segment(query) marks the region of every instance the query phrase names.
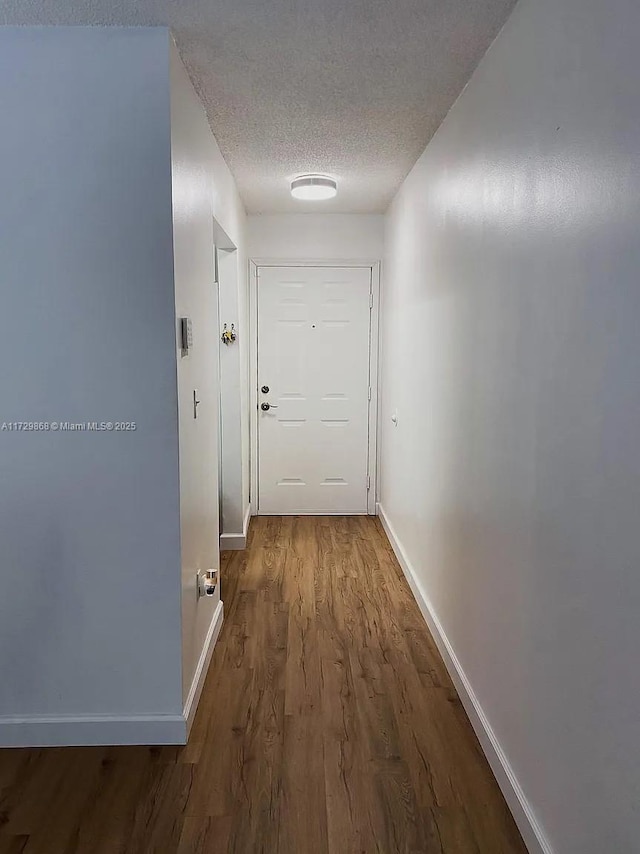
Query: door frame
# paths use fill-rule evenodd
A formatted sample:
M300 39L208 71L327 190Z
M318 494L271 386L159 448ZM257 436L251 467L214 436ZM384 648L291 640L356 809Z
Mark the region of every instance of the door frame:
M370 481L367 499L367 515L375 515L378 487L377 475L378 469L378 440L379 360L379 333L381 260L343 259L304 260L294 259L252 258L249 262L249 334L250 432L250 498L252 515L259 515L258 421L258 267L344 267L367 268L371 269L371 288L373 303L370 314L369 365L369 383L371 390L368 417L369 443L368 452L368 474Z

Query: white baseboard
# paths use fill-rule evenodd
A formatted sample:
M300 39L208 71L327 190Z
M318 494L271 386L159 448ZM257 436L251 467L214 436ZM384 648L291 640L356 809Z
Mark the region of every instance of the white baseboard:
M220 551L241 550L246 549L246 537L241 534L220 534Z
M223 624L224 614L223 602L219 601L217 605L208 630L203 647L185 703L183 719L186 723L186 736L183 743L186 743L195 715L206 677L209 666L216 642Z
M251 505L249 504L246 509L243 524L243 533L224 533L220 535L220 547L221 551L232 550L242 550L246 548L248 529L251 512Z
M495 734L434 610L419 581L414 569L381 504L377 504L377 513L424 618L433 636L479 741L527 847L531 854L553 854L553 849L546 838Z
M321 517L335 517L333 516L347 517L351 516L358 517L364 517L369 515L367 510L355 511L349 509L333 510L297 510L295 509L284 512L279 512L271 511L257 514L263 516L275 516L279 517L298 516Z
M50 716L0 717L0 747L42 747L116 745L156 745L185 744L187 734L185 718L181 715L158 715L154 716Z

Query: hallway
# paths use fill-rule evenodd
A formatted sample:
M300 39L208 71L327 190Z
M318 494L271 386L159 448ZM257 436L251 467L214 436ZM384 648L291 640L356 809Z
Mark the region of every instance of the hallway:
M258 517L253 520L248 550L224 553L222 571L226 615L189 742L185 748L122 747L0 751L0 854L119 854L131 852L237 854L335 854L417 852L433 854L507 854L526 851L378 520L365 517Z

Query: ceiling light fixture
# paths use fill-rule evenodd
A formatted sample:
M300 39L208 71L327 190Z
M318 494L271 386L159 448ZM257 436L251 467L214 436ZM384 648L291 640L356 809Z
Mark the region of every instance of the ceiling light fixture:
M329 176L314 174L300 176L294 179L291 183L291 193L294 198L305 200L325 200L335 197L337 193L337 182Z

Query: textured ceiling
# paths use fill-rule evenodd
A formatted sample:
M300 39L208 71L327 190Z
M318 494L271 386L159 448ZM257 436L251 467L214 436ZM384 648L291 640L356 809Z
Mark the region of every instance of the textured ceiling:
M56 24L169 25L192 79L204 103L217 141L236 179L247 210L253 213L290 211L383 212L402 181L441 122L515 4L515 0L0 0L0 24ZM339 180L338 197L330 202L307 203L291 199L287 180L306 171L326 172Z

